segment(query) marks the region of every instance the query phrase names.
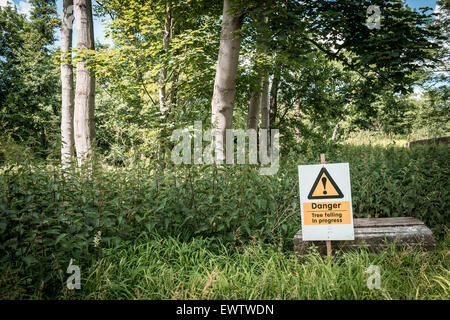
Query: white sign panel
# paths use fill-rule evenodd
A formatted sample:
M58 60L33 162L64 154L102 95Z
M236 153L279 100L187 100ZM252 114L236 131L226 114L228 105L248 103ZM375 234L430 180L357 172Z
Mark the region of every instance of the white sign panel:
M350 179L349 163L335 163L331 164L303 165L298 166L302 228L302 238L306 241L335 240L354 240L354 234L352 204Z

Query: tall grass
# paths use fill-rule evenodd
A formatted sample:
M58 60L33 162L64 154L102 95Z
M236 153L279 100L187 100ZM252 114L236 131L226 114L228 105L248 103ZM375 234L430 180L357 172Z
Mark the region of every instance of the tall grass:
M400 250L391 247L376 255L363 250L359 252L339 253L331 258L323 257L312 251L301 260L292 253L284 252L272 245L255 244L233 249L210 239L196 238L188 242L184 242L172 237L154 236L137 242L127 243L113 249L105 249L101 258L91 264L81 268L82 278L81 290L70 291L65 288L65 283L60 284L60 290L54 298L63 299L358 299L449 299L450 285L450 268L448 256L448 236L439 246L437 252L429 252ZM379 289L370 289L367 284L368 277L367 268L372 264L380 267L381 285ZM42 298L37 290L30 298Z

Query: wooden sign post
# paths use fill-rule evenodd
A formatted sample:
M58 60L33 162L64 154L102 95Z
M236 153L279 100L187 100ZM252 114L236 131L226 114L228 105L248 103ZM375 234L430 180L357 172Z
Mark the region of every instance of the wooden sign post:
M332 249L331 240L326 240L327 255L330 256L332 255ZM326 163L325 158L325 154L323 153L320 154L321 164L325 164Z

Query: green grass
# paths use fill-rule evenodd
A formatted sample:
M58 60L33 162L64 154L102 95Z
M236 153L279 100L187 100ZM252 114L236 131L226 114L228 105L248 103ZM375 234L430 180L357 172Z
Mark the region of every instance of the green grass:
M312 251L300 261L293 253L280 250L272 245L249 244L239 248L231 249L216 240L196 238L188 242L183 242L173 237L165 238L158 236L133 242L125 243L116 248L104 249L100 257L90 265L81 266L82 290L67 290L63 281L60 290L55 297L43 297L39 290L28 296L23 296L17 285L8 291L5 274L0 282L2 298L25 298L38 299L45 298L68 299L441 299L448 300L450 291L450 272L448 244L450 239L448 235L440 242L436 251L431 252L400 250L391 247L377 254L365 251L344 253L339 252L331 258L323 257ZM368 289L367 282L369 275L366 271L370 265L380 266L381 276L381 289Z

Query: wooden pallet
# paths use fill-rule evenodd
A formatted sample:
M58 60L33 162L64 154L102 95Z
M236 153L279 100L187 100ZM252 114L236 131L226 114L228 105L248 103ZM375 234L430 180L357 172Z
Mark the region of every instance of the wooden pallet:
M351 241L332 241L333 251L339 250L346 251L366 247L371 251L379 251L393 243L398 247L403 247L412 248L419 247L424 250L435 250L435 242L434 237L430 229L421 221L415 218L409 217L401 217L397 218L360 218L354 219L354 228L355 240ZM318 251L322 254L326 254L326 246L325 241L302 241L302 231L300 230L294 237L294 251L301 255L305 254L312 245L316 246Z
M405 143L403 146L407 148L419 145L439 144L450 144L450 137L441 137L439 138L430 139L420 140L414 141Z

